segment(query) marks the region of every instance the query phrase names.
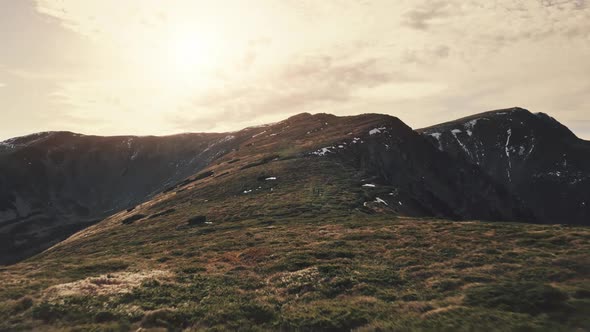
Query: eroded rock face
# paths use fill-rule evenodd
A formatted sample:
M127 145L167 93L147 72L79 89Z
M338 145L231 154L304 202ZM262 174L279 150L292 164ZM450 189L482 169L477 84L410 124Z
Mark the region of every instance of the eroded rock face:
M535 221L549 223L583 224L587 225L590 221L590 142L579 139L571 131L551 117L542 113L535 114L520 108L513 108L484 113L418 130L425 137L438 149L449 153L456 158L464 159L479 167L486 173L520 198L533 213Z

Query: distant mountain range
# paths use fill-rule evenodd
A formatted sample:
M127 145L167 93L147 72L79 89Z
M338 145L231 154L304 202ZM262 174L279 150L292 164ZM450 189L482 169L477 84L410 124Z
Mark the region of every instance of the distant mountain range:
M423 129L413 130L395 117L376 114L342 117L326 114L300 114L277 123L228 133L186 134L163 137L140 137L130 136L108 137L88 136L66 132L49 132L14 138L0 143L0 264L9 264L25 259L110 216L133 217L129 222L151 217L138 213L141 207L149 207L161 216L174 210L193 211L195 199L207 206L217 202L208 218L215 221L229 221L255 214L270 218L329 210L344 214L354 211L362 213L469 220L512 221L590 225L590 142L579 139L572 132L548 115L531 113L525 109L514 108L484 113ZM271 209L253 208L266 200L281 201Z

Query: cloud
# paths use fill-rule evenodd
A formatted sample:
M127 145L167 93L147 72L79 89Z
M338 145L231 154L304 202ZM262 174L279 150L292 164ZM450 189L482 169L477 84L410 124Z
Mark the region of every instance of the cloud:
M315 112L335 109L354 101L359 90L368 90L396 82L410 82L415 80L403 73L394 71L390 64L381 59L370 58L364 59L344 59L337 57L316 55L309 57L296 57L290 62L282 66L263 80L253 84L244 83L203 94L194 98L189 109L215 110L224 114L223 120L231 117L232 121L244 123L255 118L291 114L306 111ZM179 128L187 129L191 126L197 125L201 126L216 122L208 113L190 112L178 112L175 118Z
M404 15L403 25L413 29L422 30L426 30L437 23L441 24L443 20L453 15L453 2L445 1L430 1L421 4L407 11Z
M6 87L6 84L1 82L0 83L0 88Z
M509 0L499 0L484 2L469 2L456 0L440 1L422 1L414 1L402 14L401 26L429 34L431 38L435 37L451 39L472 45L475 50L482 48L494 51L502 47L508 47L517 42L530 41L539 42L555 36L570 39L581 39L590 37L590 7L586 0L556 1L546 0L542 1L532 0L515 1Z
M590 7L586 1L512 0L477 1L383 0L305 0L280 2L223 0L214 2L187 0L134 0L122 1L35 0L35 9L45 17L44 24L56 24L80 38L82 46L68 48L69 43L63 42L57 54L65 54L58 68L35 64L28 68L8 68L19 78L23 91L19 98L30 108L60 110L52 124L87 132L107 134L120 133L160 134L178 131L210 131L233 130L251 124L277 120L300 111L343 113L380 112L398 115L416 128L455 117L498 107L518 105L562 117L566 123L588 119L587 97L590 50ZM167 41L173 34L188 35L205 57L197 68L175 67L166 61ZM36 87L43 83L51 82L51 93L41 96ZM2 81L14 87L14 81Z
M434 64L439 61L445 59L449 57L451 51L449 46L445 45L440 45L433 47L426 47L422 49L416 49L406 50L403 55L402 61L405 63L412 63L425 65L428 64Z

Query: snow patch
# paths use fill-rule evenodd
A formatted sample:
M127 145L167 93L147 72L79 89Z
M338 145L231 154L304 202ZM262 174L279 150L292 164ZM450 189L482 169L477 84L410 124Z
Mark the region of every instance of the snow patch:
M532 138L531 147L527 153L526 157L524 158L527 159L528 159L531 154L533 151L535 147L535 137L533 136Z
M439 147L437 148L441 151L443 151L443 147L442 143L440 139L442 134L438 132L434 132L427 135L434 137L438 142Z
M379 128L375 128L369 131L369 134L372 135L378 134L385 130L387 128L385 127L381 127Z
M382 199L378 197L376 197L375 201L376 203L380 203L385 205L388 206L388 203Z
M479 119L475 119L470 121L469 121L464 124L464 126L466 129L467 134L470 136L472 136L473 132L472 132Z
M451 132L454 137L459 144L466 153L468 156L473 157L471 154L471 152L469 150L462 141L458 138L457 134L460 133L462 133L462 131L458 129L453 129Z
M277 180L277 177L269 177L264 180L267 181Z
M367 187L374 188L377 186L374 184L363 184L362 187Z
M252 136L252 138L258 137L258 136L262 135L268 131L265 130L263 131L258 133Z
M333 147L325 147L318 150L311 153L311 154L319 156L325 156L329 153L334 153L331 149L335 148Z
M507 133L507 139L505 145L505 151L508 162L507 174L508 176L509 181L512 182L511 177L511 168L512 170L510 155L510 150L509 145L512 134L512 130L508 128Z

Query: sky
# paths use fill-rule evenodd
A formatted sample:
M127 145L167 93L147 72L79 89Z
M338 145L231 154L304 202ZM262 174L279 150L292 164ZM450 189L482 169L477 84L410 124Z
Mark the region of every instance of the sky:
M572 129L579 137L590 139L590 0L395 0L206 0L0 0L0 140L40 131L61 130L100 135L161 135L185 132L217 132L237 130L249 126L278 121L301 112L338 114L383 113L396 116L415 129L489 110L519 106L534 112L548 113Z

